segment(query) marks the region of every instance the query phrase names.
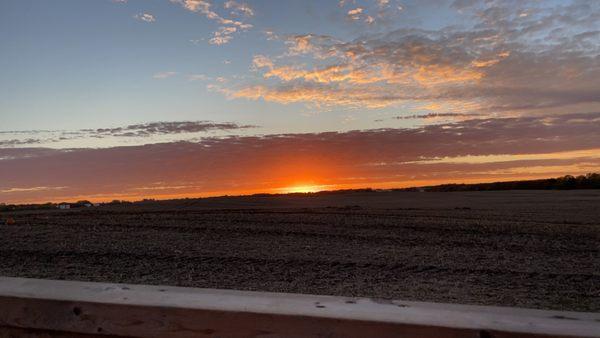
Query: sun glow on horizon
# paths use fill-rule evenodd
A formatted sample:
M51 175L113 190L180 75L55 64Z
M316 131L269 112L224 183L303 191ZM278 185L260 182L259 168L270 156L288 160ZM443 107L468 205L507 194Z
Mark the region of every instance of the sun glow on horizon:
M331 188L331 186L325 185L294 185L292 186L286 187L278 189L277 190L282 192L283 193L313 193L329 189Z

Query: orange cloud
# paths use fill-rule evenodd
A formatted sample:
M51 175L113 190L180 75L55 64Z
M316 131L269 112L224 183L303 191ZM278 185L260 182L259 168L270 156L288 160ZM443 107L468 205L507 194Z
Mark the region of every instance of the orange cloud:
M409 102L415 105L432 103L465 111L472 108L479 114L499 114L513 116L534 112L543 114L564 113L565 106L576 112L595 111L600 108L597 51L592 41L598 34L588 29L595 20L591 4L582 4L565 7L560 20L553 10L541 10L535 13L535 20L516 19L523 10L494 2L481 4L482 8L456 3L452 5L475 21L477 29L463 30L454 26L439 30L424 30L416 28L399 29L375 35L366 34L360 38L343 41L332 36L309 34L279 37L287 46L287 52L273 57L262 56L254 62L254 69L262 72L263 80L234 84L226 89L228 93L240 91L237 95L228 96L242 98L251 97L279 103L300 102L313 106L344 105L369 109L394 106ZM373 7L344 7L351 2L339 3L347 16L361 21ZM573 26L569 29L580 34L558 33L566 17ZM391 7L389 3L380 2L379 9ZM357 94L363 101L346 98ZM317 90L327 94L320 95Z
M483 73L470 69L456 67L445 65L435 65L431 66L420 66L413 76L413 78L423 86L429 87L454 83L461 83L477 81L484 77Z
M359 106L373 108L382 108L400 100L394 97L387 98L386 94L373 90L368 91L357 88L340 88L336 89L319 87L305 86L293 86L285 88L272 88L261 85L256 85L235 90L219 89L224 92L231 98L243 98L253 100L262 99L266 101L275 102L283 104L287 104L301 102L314 102L320 105L332 105Z

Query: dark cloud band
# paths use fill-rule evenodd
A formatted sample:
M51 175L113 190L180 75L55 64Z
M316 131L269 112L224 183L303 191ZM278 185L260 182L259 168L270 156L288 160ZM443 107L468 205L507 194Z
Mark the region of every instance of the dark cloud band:
M517 172L522 176L534 168L557 171L560 175L569 169L585 171L589 168L600 168L600 160L593 151L600 148L600 113L492 119L485 118L407 129L384 129L342 132L253 136L207 137L198 142L179 142L101 149L0 149L0 189L7 191L24 191L0 197L14 199L34 196L38 198L57 196L91 196L105 194L149 194L162 188L157 182L169 182L170 186L179 186L178 191L193 195L217 191L263 190L286 185L295 180L317 179L322 184L352 184L366 186L388 182L392 185L430 179L453 181L471 177L499 179L498 171ZM69 187L64 189L33 193L22 190L28 187ZM431 161L437 159L468 157L476 156L476 161ZM477 156L499 156L498 159L479 161ZM563 152L573 152L568 156L562 156ZM513 155L514 159L506 159L506 155Z

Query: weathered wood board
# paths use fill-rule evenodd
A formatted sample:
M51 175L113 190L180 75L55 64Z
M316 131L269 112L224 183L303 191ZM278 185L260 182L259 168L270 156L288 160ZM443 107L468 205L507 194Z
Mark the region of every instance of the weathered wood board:
M600 314L430 303L322 296L156 286L45 280L1 277L0 282L0 337L28 336L33 337L78 337L95 335L150 337L433 337L600 337Z

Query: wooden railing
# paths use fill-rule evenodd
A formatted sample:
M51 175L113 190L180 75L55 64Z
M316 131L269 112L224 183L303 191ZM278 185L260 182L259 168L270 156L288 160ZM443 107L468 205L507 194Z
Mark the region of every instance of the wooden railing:
M600 337L600 314L533 310L527 309L412 302L356 298L204 289L158 286L134 285L12 278L0 278L0 337L42 336L79 337L102 335L148 337L436 337Z

